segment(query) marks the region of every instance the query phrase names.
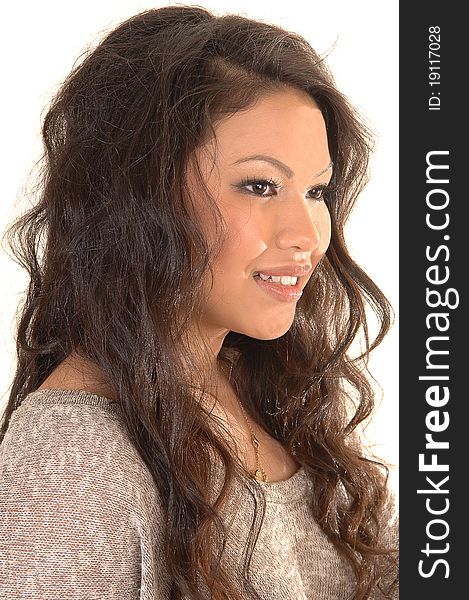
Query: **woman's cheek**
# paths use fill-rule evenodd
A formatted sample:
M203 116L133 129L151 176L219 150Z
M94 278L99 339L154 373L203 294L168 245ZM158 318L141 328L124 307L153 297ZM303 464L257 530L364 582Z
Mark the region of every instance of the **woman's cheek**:
M248 205L245 207L232 207L224 213L227 229L225 240L231 249L239 249L245 252L251 250L262 252L265 248L265 240L269 226L268 219L257 214L257 211Z
M329 211L326 204L324 203L320 206L322 207L320 221L320 230L319 228L320 240L318 249L318 253L324 254L329 246L331 238L331 220Z

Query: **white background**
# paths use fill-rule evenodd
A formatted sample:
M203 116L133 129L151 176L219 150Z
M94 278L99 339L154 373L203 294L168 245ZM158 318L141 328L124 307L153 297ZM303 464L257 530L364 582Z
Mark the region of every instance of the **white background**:
M378 285L389 299L398 314L398 2L364 0L286 1L202 0L184 3L202 6L219 14L233 12L277 24L304 36L320 54L328 53L327 60L339 88L365 118L375 134L376 146L371 165L371 181L361 197L347 227L346 237L351 255ZM1 99L2 133L1 155L2 179L0 235L11 220L28 206L22 190L29 172L41 153L40 125L49 101L85 47L96 43L106 31L133 14L145 9L180 3L176 2L141 2L128 0L84 0L77 2L46 0L39 2L30 0L11 4L2 10L1 63L4 86ZM378 390L378 406L366 435L376 454L391 464L398 465L398 319L382 344L371 354L370 369L382 389ZM0 267L3 289L0 299L0 414L6 400L14 369L15 352L14 325L15 312L27 284L26 274L0 249ZM397 470L393 470L391 483L397 493Z

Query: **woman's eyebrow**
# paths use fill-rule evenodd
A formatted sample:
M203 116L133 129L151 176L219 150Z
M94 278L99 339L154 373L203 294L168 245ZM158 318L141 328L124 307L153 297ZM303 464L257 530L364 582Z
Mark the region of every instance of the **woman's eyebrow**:
M295 175L293 171L286 164L279 160L271 156L267 155L260 154L256 154L241 158L232 163L233 165L249 161L260 161L267 162L275 166L284 173L286 177L291 178ZM328 165L323 169L319 172L313 175L313 178L317 178L333 167L333 163L331 160Z

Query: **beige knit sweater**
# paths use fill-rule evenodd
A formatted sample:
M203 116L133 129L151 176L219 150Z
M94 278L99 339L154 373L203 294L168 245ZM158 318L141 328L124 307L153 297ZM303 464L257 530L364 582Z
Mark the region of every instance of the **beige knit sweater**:
M36 600L170 600L170 582L163 553L164 515L160 498L147 467L127 438L118 403L85 391L39 390L28 395L12 416L8 430L0 450L0 599L5 600L31 599ZM311 481L302 468L286 481L259 484L266 495L266 513L254 551L249 573L252 584L260 597L266 600L338 600L352 597L354 579L349 565L340 557L311 515L306 499L313 493ZM236 484L224 515L228 529L226 564L241 591L243 556L254 509L254 500L248 489ZM389 516L386 536L397 544L397 517ZM378 592L371 597L382 598Z

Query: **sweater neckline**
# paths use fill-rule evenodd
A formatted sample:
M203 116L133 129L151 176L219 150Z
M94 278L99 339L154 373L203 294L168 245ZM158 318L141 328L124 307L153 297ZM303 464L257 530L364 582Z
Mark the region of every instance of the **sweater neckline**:
M20 406L26 402L46 404L52 404L57 403L82 405L83 404L100 407L105 409L116 410L120 410L120 405L118 401L85 390L79 389L42 388L29 393L23 400Z
M20 406L24 403L39 404L54 404L85 405L99 407L112 412L120 412L121 408L118 401L84 390L42 388L29 393L24 399ZM295 473L285 480L270 482L263 482L252 479L253 484L260 487L265 497L267 502L286 504L301 499L311 491L312 482L302 465ZM215 462L215 470L218 475L225 471L223 465L219 462Z
M312 492L312 482L304 467L302 465L296 472L287 479L271 482L258 481L246 475L247 485L244 481L244 486L259 488L267 503L284 504L288 504L302 499ZM215 479L221 483L225 470L224 466L220 461L216 461L213 467L215 475Z

